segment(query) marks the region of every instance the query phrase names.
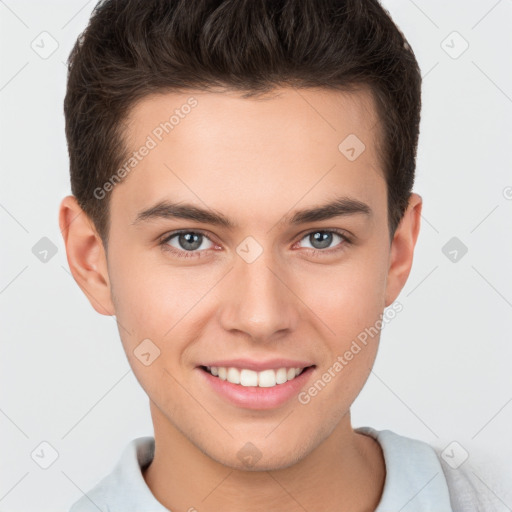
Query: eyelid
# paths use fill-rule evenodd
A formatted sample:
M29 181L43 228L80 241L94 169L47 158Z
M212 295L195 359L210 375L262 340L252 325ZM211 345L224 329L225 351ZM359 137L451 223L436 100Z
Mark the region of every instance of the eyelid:
M347 230L340 228L336 228L323 227L317 228L309 229L298 235L297 236L297 241L301 240L307 236L317 232L326 232L338 234L341 237L348 242L352 242L352 236Z
M214 241L212 236L205 231L201 229L197 228L193 228L189 229L180 229L170 232L158 237L158 243L164 243L168 241L172 238L182 233L192 233L201 234L213 243L218 243Z

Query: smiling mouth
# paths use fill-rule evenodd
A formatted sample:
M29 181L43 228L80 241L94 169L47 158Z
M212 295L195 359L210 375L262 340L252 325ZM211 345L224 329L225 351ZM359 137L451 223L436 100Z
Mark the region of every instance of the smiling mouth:
M315 365L302 368L288 368L268 369L261 371L255 371L247 369L242 369L231 367L200 366L201 369L213 376L231 383L247 387L264 387L269 388L278 386L294 379L310 368L313 368Z

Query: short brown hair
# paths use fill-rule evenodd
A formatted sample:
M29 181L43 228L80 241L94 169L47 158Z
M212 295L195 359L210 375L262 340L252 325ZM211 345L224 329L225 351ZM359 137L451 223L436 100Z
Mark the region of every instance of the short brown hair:
M76 42L69 56L67 88L64 105L72 193L94 224L103 242L107 246L109 226L109 197L98 199L93 191L108 181L125 159L124 122L136 101L151 93L208 89L220 87L246 93L244 97L267 92L278 86L311 87L346 90L368 85L373 94L382 128L382 165L387 184L389 230L392 237L406 209L414 181L421 106L421 75L413 52L403 35L377 0L107 0L98 2L85 29Z

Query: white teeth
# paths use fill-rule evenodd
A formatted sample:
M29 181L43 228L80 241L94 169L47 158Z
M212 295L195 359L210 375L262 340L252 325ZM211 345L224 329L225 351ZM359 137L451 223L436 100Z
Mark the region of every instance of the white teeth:
M238 371L240 375L239 383L243 386L258 386L258 373L254 371L246 369L242 369L240 372L237 369L233 369L238 373ZM236 384L238 382L232 382Z
M276 373L273 369L270 369L259 372L258 377L258 383L259 387L272 387L276 385Z
M249 387L273 387L279 384L283 384L288 381L293 379L303 371L303 368L280 368L276 370L270 369L259 372L247 369L240 370L233 367L213 367L205 367L212 375L217 376L222 380L226 380L231 383Z
M288 381L286 368L280 368L276 373L276 383L278 384L282 384Z
M227 371L227 380L232 383L239 384L241 383L241 377L240 373L236 368L230 367Z

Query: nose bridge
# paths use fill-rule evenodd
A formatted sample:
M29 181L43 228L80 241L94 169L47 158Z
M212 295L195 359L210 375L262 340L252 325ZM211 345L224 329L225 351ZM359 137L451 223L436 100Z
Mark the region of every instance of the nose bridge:
M270 338L279 331L294 329L298 318L297 306L293 294L287 286L285 273L273 257L271 249L259 250L260 254L254 258L256 247L249 240L249 245L240 244L238 251L240 256L235 261L234 267L229 280L226 284L228 288L221 305L220 319L224 329L241 331L246 333L254 339L264 341Z

